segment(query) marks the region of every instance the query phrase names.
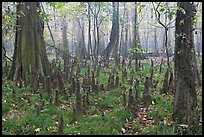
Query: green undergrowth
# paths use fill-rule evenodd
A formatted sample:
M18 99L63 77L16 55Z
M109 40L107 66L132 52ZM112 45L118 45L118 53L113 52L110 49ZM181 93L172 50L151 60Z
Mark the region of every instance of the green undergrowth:
M90 97L90 104L86 109L85 114L77 116L74 115L72 105L76 100L75 96L68 97L68 102L65 98L63 93L60 93L60 108L56 108L54 105L54 100L55 94L53 94L53 104L50 106L46 91L40 90L38 92L34 92L32 88L28 87L24 87L20 89L12 82L3 78L2 91L2 134L9 135L55 135L57 134L60 115L61 111L63 113L64 121L63 133L67 135L98 135L100 134L105 135L128 134L151 135L167 135L182 134L175 128L179 125L172 121L173 103L174 96L173 93L161 94L160 90L162 86L164 74L167 67L165 63L162 73L159 75L159 63L154 66L155 72L152 79L160 81L159 82L156 90L150 87L150 93L152 97L152 102L147 111L147 118L151 119L152 123L148 124L143 123L148 120L143 119L137 122L135 115L130 112L127 107L123 107L123 100L122 93L126 93L128 102L129 87L130 88L128 81L130 77L130 72L128 69L128 76L124 83L125 87L125 92L120 88L107 89L106 91L97 93L99 94L91 92ZM150 63L143 63L143 68L140 72L134 73L134 79L139 79L140 83L139 87L140 93L140 100L142 100L142 94L144 87L144 79L146 76L150 76ZM108 73L112 70L108 69L101 69L100 74L97 78L100 84L104 84L106 88L108 77ZM198 98L198 105L199 115L202 115L202 98L201 94ZM202 125L198 124L193 134L202 134ZM44 100L44 106L39 115L35 105L41 105ZM126 123L132 121L131 132L125 127ZM120 77L120 83L122 83L121 77L122 75L122 69L116 69ZM86 69L82 68L81 73L81 78L86 73ZM13 93L14 86L16 89L16 94L14 97L12 91ZM69 89L70 84L65 84L66 89ZM135 95L135 91L133 89L133 95ZM125 128L125 132L121 130ZM141 108L143 104L141 101Z

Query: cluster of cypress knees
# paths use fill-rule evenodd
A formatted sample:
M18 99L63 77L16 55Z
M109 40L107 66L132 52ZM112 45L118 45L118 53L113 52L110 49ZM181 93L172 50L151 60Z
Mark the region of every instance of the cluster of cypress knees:
M151 104L152 98L149 92L150 85L152 85L153 61L151 60L151 77L146 77L144 87L142 99L143 103L141 101L140 96L139 84L140 80L134 80L133 75L134 77L134 71L131 67L131 60L128 64L128 68L131 69L130 78L128 82L130 86L129 91L128 100L127 102L126 87L123 83L127 80L128 74L126 68L126 64L123 58L122 63L122 76L121 81L118 73L116 68L112 69L108 76L107 86L100 84L97 78L102 67L102 63L99 63L97 68L95 65L94 70L91 71L90 65L81 63L81 64L75 60L71 63L71 67L67 74L60 70L60 61L58 67L55 59L50 65L50 73L49 71L50 76L47 76L44 80L40 79L39 75L36 76L33 82L33 87L39 90L41 84L47 93L50 105L53 105L53 100L54 100L54 104L58 109L60 106L59 94L62 94L65 98L67 102L71 96L76 95L76 102L72 104L73 112L75 118L77 115L86 114L86 108L90 105L89 98L91 92L97 94L100 92L104 92L112 90L114 88L118 88L124 92L121 93L123 101L123 106L128 107L131 112L136 115L140 111L140 107L141 103L147 108ZM58 133L61 134L63 133L63 126L64 124L63 115L62 112L59 120L59 124ZM39 116L41 111L44 107L44 100L41 105L37 104L35 105ZM86 72L84 76L81 75L80 65L87 68ZM65 82L69 82L69 89L65 89ZM155 81L153 86L155 89L159 81ZM169 69L167 69L165 76L168 80L168 75ZM53 98L53 92L55 92L55 100ZM142 66L139 61L139 68L143 67ZM133 95L133 90L135 91L135 95ZM13 93L15 96L15 89ZM80 82L81 79L83 79L81 83ZM104 116L104 113L101 114Z

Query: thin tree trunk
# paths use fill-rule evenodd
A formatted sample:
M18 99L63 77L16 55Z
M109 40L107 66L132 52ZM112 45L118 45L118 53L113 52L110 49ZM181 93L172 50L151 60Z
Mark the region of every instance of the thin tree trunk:
M65 78L64 76L64 79L66 83L68 79L68 71L69 57L70 56L69 53L68 43L67 36L67 23L65 19L65 15L64 18L62 20L62 35L63 47L65 52L63 52L64 67Z
M17 56L17 42L19 30L18 28L20 27L18 27L19 23L19 16L18 16L20 11L19 7L19 3L16 8L16 25L15 30L16 28L15 35L14 49L13 60L12 65L8 76L8 79L13 80L13 78L15 71L16 61L13 61L16 60Z
M118 35L117 38L115 48L115 53L114 51L115 57L115 63L117 67L119 64L118 55L118 51L119 37L119 30L118 29ZM119 2L117 2L116 8L117 12L116 10L117 13L115 14L119 15ZM119 29L119 23L118 24L118 28Z
M134 5L135 6L134 13L135 13L134 16L134 26L133 31L134 29L133 33L134 32L133 44L132 48L140 48L139 32L138 29L139 29L138 27L138 23L137 19L138 21L137 12L137 2L135 2ZM136 57L135 60L135 71L138 71L138 57Z
M90 2L88 2L88 47L89 57L88 55L89 60L91 57L93 61L93 58L92 51L93 53L92 49L91 36L91 22L90 9Z

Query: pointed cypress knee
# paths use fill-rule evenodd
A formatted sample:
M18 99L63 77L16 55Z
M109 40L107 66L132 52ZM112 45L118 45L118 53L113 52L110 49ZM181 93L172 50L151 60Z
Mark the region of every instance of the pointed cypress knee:
M76 97L76 111L77 115L78 115L82 114L83 110L82 112L82 99L80 91L80 83L78 79L77 80L77 84Z
M60 70L58 70L58 75L57 76L59 88L59 91L64 91L64 81Z
M58 133L60 135L65 134L63 132L64 126L64 122L63 113L61 111L61 115L59 120Z
M169 88L168 85L169 87L168 83L169 69L168 67L167 69L164 76L163 85L161 92L161 93L165 93L165 95L168 91Z
M86 112L86 96L84 94L82 98L83 102L83 108L82 106L83 110L84 115Z
M94 71L92 71L92 79L91 84L92 88L92 92L94 92L95 86L95 82Z
M133 111L134 98L132 92L132 88L130 86L129 94L128 107L131 112Z
M86 92L86 103L88 107L90 103L89 102L89 92Z
M111 79L110 83L111 89L114 88L114 74L111 75Z
M105 90L104 84L101 84L100 89L101 92L104 92Z
M60 106L59 99L59 92L60 91L56 90L55 102L55 106L58 107Z
M49 99L50 107L52 104L52 95L50 95Z
M48 93L48 98L50 98L52 89L51 88L51 80L50 76L47 76L46 79L46 86L45 84L46 87L45 88Z
M76 84L75 79L75 75L74 77L73 75L72 80L71 86L70 95L75 94Z
M116 75L115 86L116 87L120 86L119 85L119 76L117 71Z
M16 96L16 87L14 87L12 91L13 95L13 98L17 97Z
M107 90L109 90L111 86L110 84L111 82L111 74L109 73L108 81Z
M135 97L135 114L137 114L140 110L140 97L139 86L139 82L137 79L136 82L134 86L135 92L136 90Z
M147 107L148 109L148 107L151 103L152 98L151 97L150 93L149 92L150 85L151 83L148 77L146 77L146 79L144 87L143 95L144 107Z
M126 107L126 96L125 92L122 94L123 98L123 106Z
M97 95L99 91L99 82L100 81L96 80L95 89L96 90L94 90Z

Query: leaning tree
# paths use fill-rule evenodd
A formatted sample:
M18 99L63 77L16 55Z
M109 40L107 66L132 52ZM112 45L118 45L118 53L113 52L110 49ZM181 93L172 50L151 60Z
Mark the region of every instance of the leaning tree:
M42 18L42 13L41 11L39 2L20 2L17 6L17 13L16 34L16 38L15 51L14 51L12 67L10 71L10 74L9 79L11 79L15 81L19 81L20 80L24 81L25 85L29 84L31 81L31 79L37 75L44 77L44 76L48 75L48 69L49 63L47 58L45 45L43 35L44 26Z
M106 48L103 52L102 55L106 60L106 65L108 65L110 55L114 47L116 46L118 37L119 37L119 10L118 6L119 8L119 3L115 2L112 2L113 10L112 23L112 27L111 31L110 40L107 47Z
M194 55L192 51L194 50L193 33L193 22L196 11L194 4L190 2L178 2L178 6L181 9L177 10L176 19L175 41L175 51L174 62L175 72L174 70L175 76L175 90L174 107L173 116L175 121L176 119L181 123L189 125L194 125L197 120L196 109L197 104L196 87L195 83L196 79L195 70L195 61L193 58Z

